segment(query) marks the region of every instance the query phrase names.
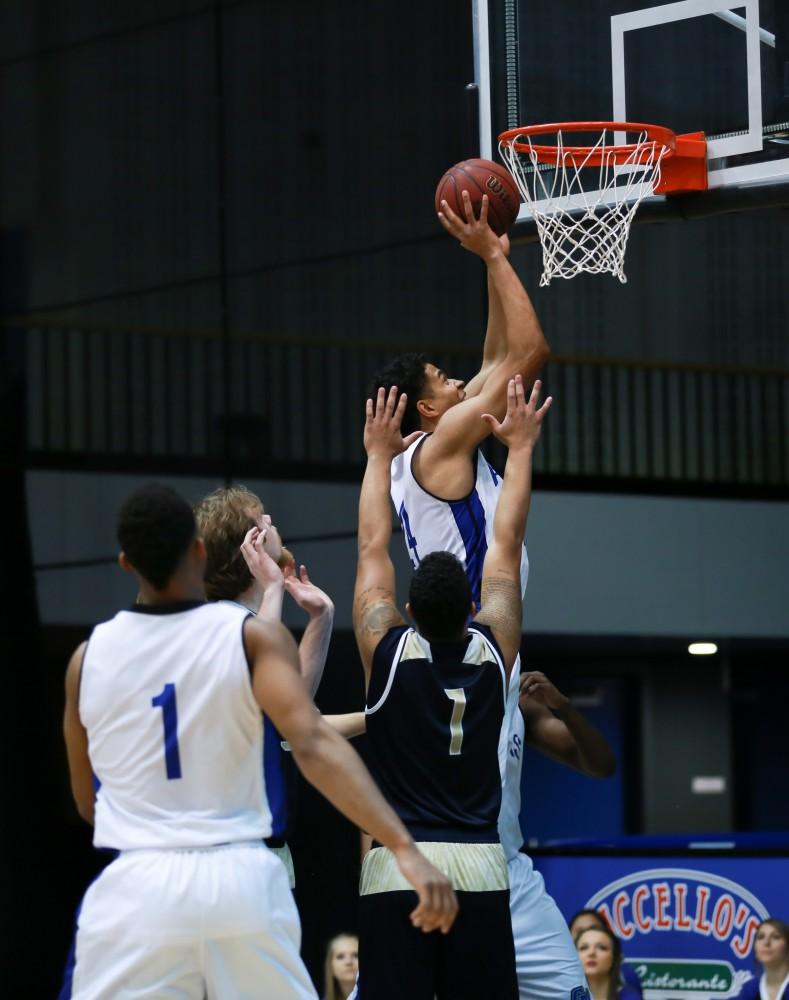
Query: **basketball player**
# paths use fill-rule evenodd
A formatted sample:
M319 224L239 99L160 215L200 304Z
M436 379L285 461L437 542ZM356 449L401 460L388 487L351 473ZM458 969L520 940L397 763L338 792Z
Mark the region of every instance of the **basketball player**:
M155 485L138 490L123 505L118 522L121 565L138 579L141 602L98 627L73 654L67 671L64 731L73 793L81 815L95 825L94 844L120 852L87 891L78 920L73 997L113 1000L126 996L308 998L317 997L299 955L299 922L283 866L261 841L272 832L261 762L263 708L289 742L301 771L351 820L367 827L389 848L420 899L410 918L420 931L450 930L457 906L450 884L422 855L352 749L318 715L300 676L296 644L282 625L257 621L241 607L204 602L205 549L189 505L169 488ZM93 773L101 784L94 794Z
M443 202L439 220L464 248L477 254L486 263L488 286L488 321L480 371L467 383L450 377L421 354L404 354L374 377L374 389L396 385L409 396L403 420L403 434L422 431L403 455L396 458L392 471L392 495L414 569L429 551L452 551L467 568L475 601L479 607L481 574L486 548L490 542L493 511L500 481L477 448L492 429L480 416L487 412L502 420L507 407L507 383L517 372L528 385L548 357L548 347L529 297L508 260L509 243L506 237L498 238L487 223L487 195L483 199L479 221L474 216L468 193L463 191L466 220L462 220ZM522 563L522 587L527 586L528 562L524 548Z
M510 898L520 1000L565 1000L585 997L585 977L570 931L556 903L546 891L542 875L534 870L531 858L522 851L523 841L519 822L521 777L524 743L548 757L592 777L605 778L615 773L616 759L606 739L541 671L521 673L519 707L510 717L501 814L499 820L499 830L508 859Z
M359 505L358 562L353 611L354 628L367 680L367 731L370 765L384 794L424 851L452 880L461 902L460 917L447 938L421 942L406 918L413 899L385 847L374 847L365 857L361 875L359 996L364 1000L464 1000L488 995L503 1000L518 996L505 856L498 841L497 822L501 798L498 752L508 680L520 646L521 601L520 562L530 491L532 451L551 399L538 409L539 382L526 403L520 376L509 382L507 411L503 424L487 413L483 417L498 438L510 447L501 496L481 576L484 610L467 624L476 611L467 575L455 555L436 552L424 559L412 578L407 608L417 627L407 627L395 603L395 575L388 549L391 533L389 497L391 460L409 444L401 438L400 424L408 399L395 388L378 391L375 405L368 399L364 441L368 459Z
M464 563L477 606L481 601L481 574L502 481L476 448L490 429L479 417L486 408L498 415L504 406L504 387L513 370L528 378L545 362L548 349L528 296L506 259L509 246L506 237L498 239L487 224L485 198L479 220L475 220L468 196L464 194L465 220L443 204L439 219L446 230L487 263L489 308L482 368L467 385L446 375L418 355L405 355L375 378L375 384L388 388L393 383L410 395L403 421L404 431L421 430L405 452L393 459L391 495L414 568L431 552L450 550ZM582 968L560 912L524 853L519 821L523 734L523 721L519 708L519 663L511 675L499 748L499 764L503 784L499 834L508 861L512 920L521 1000L579 1000L587 988ZM521 564L521 587L524 595L528 577L528 559L524 545ZM550 956L550 972L539 956Z
M288 593L308 615L308 622L299 645L300 671L311 697L317 691L326 661L334 616L334 604L328 596L310 581L306 568L302 565L297 574L293 556L283 544L276 528L258 496L242 485L216 489L200 501L195 509L198 531L205 543L207 555L205 587L209 600L229 601L266 620L280 622L284 593ZM272 833L265 843L280 857L288 872L291 888L295 888L295 871L289 846L286 841L288 822L288 769L282 737L270 719L264 719L264 752L266 789L272 817ZM364 731L363 712L327 718L327 722L347 737Z

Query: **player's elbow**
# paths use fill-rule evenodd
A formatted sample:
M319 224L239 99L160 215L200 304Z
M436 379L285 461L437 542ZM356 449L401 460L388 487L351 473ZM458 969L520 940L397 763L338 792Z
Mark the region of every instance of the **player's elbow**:
M613 777L617 771L617 764L615 756L611 753L594 762L591 766L586 766L587 773L594 778L605 779Z
M90 825L94 826L95 800L92 792L90 796L79 796L75 795L75 804L80 818Z
M298 726L287 734L287 738L297 764L302 771L306 773L310 770L313 764L321 759L323 746L328 728L316 710L309 718L301 721Z

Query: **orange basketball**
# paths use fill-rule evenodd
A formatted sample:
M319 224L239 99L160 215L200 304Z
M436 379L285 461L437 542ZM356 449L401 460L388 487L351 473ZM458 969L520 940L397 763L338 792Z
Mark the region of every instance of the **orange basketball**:
M454 165L442 177L438 184L435 195L435 207L437 212L441 210L441 201L445 200L452 211L465 221L462 197L463 190L468 190L475 215L478 219L483 195L487 194L489 199L488 222L495 233L500 236L507 232L517 217L521 200L519 191L512 176L506 168L492 161L481 159L469 159Z

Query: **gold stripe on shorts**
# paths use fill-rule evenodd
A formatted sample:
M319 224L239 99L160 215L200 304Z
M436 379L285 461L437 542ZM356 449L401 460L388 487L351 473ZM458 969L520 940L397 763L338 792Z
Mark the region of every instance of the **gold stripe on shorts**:
M496 891L505 890L509 888L507 862L502 846L497 843L472 844L466 843L420 842L417 846L432 864L448 877L456 891ZM360 883L360 895L366 895L390 891L413 890L411 884L403 877L391 852L382 846L368 851L363 861Z

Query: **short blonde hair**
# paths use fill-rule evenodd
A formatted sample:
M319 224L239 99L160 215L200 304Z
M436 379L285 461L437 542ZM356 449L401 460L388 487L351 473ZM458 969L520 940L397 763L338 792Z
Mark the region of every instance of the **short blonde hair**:
M259 497L243 485L215 489L194 507L198 533L206 544L207 558L205 580L206 594L210 600L234 600L251 586L253 579L239 548L250 528L254 527L265 509ZM291 553L284 547L278 564L282 567L294 561Z

